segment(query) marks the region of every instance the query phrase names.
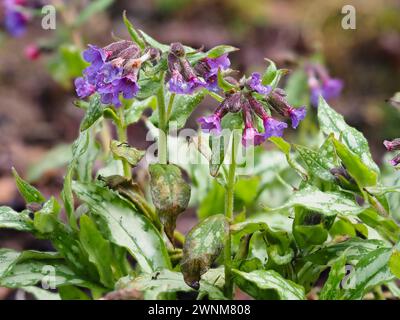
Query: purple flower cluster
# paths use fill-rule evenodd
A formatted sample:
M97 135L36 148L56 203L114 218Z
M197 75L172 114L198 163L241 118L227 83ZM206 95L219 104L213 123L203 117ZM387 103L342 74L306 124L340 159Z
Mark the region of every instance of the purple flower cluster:
M306 69L308 76L308 83L310 90L310 96L311 106L318 107L319 98L320 94L325 100L330 100L338 97L343 89L343 81L339 79L330 77L326 69L321 65L314 64L312 65L307 65Z
M111 104L117 107L121 105L120 97L127 99L133 98L139 90L138 77L139 70L143 62L153 57L150 50L141 57L139 48L133 42L123 40L111 44L103 48L91 45L89 45L89 49L85 50L83 54L83 59L91 64L83 72L84 76L76 79L75 82L76 92L81 99L89 96L96 92L100 94L102 104Z
M223 101L212 115L199 118L198 121L202 129L206 132L211 132L215 134L220 134L222 130L221 127L221 119L228 113L242 112L244 127L242 138L242 144L246 147L250 145L257 145L261 144L267 139L273 136L282 136L284 131L288 126L286 123L275 119L269 114L258 96L253 96L253 93L261 94L265 104L283 116L291 119L292 127L296 129L300 121L304 119L306 112L306 107L295 108L289 105L285 98L284 90L278 89L272 90L271 86L264 86L261 82L261 76L257 73L253 73L241 90L233 93L228 93ZM262 120L264 128L264 132L259 132L254 124L254 117L256 116Z
M385 140L383 143L387 150L390 151L395 151L400 150L400 138L398 138L391 141ZM398 166L396 165L400 164L400 153L390 160L390 163L394 166Z
M219 69L224 70L228 69L230 65L230 61L227 54L222 55L216 58L205 58L200 60L193 68L186 57L184 47L179 43L173 43L168 57L168 70L167 79L169 91L178 94L191 94L199 88L206 88L211 91L218 91L218 84L217 77Z
M21 10L27 7L27 2L24 0L4 0L3 6L4 4L5 23L5 27L7 31L11 36L18 37L22 36L25 33L27 24L29 19L28 15Z

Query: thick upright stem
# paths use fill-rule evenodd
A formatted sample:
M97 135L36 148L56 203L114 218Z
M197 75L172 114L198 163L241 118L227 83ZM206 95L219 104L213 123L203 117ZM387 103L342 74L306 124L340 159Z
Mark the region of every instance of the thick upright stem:
M158 147L158 151L159 163L166 164L168 160L167 136L167 124L166 109L164 93L164 87L162 84L157 94L158 107L159 121L159 128Z
M230 223L233 217L234 193L235 180L236 162L236 147L235 136L236 135L232 134L232 148L231 161L228 174L226 190L225 199L225 215ZM232 269L232 263L231 240L231 235L229 230L226 236L224 249L225 271L225 295L230 299L232 298L233 294Z
M122 142L128 142L127 133L127 128L125 124L125 120L123 107L118 110L119 114L119 120L117 124L116 122L118 140ZM122 160L124 175L127 179L131 179L132 177L131 167L129 163L125 160Z

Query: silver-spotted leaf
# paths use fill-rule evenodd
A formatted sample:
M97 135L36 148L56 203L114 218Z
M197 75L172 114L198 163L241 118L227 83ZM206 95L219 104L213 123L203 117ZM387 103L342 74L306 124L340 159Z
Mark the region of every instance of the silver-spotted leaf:
M304 288L301 286L293 282L282 277L280 274L273 270L256 270L248 273L233 269L235 283L245 292L256 299L263 300L304 300L305 298Z
M200 284L200 277L209 269L211 265L221 252L224 244L224 240L229 227L228 223L225 217L222 214L209 217L198 224L189 232L186 238L183 250L183 256L181 266L181 270L183 274L185 282L192 288L198 289Z
M149 166L151 194L153 202L160 217L160 219L164 227L165 232L169 239L173 242L173 234L176 224L176 220L179 214L186 210L190 199L191 190L190 186L183 178L181 169L177 166L173 164L153 164Z

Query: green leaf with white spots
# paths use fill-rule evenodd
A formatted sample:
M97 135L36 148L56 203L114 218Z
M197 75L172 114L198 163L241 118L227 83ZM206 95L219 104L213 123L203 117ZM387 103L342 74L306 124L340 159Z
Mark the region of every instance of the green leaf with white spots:
M376 286L384 284L393 281L394 277L389 268L389 262L392 252L391 248L379 248L363 256L355 266L353 271L351 272L344 285L345 289L341 298L348 300L357 300L362 299L367 292Z
M339 114L329 106L325 100L320 96L318 111L318 118L321 129L326 135L334 134L336 139L341 140L352 152L356 154L367 167L379 174L379 169L378 167L372 158L367 140L365 138L362 133L347 124L344 120L343 116Z
M323 192L313 186L309 185L299 191L295 191L293 194L283 206L273 209L274 210L280 210L295 207L301 207L330 216L339 215L347 216L348 215L357 215L366 209L357 204L355 201L350 199L343 194L338 192Z
M346 258L344 254L334 262L331 267L328 278L325 283L320 293L319 298L321 300L335 300L339 298L341 289L340 286L346 274L346 270L345 268L346 262Z
M222 215L214 215L197 224L188 234L186 238L183 250L183 256L181 264L181 270L183 274L185 282L192 288L198 289L201 275L205 273L209 269L211 265L221 252L223 248L225 237L229 227L226 218Z
M197 106L202 102L206 95L206 90L201 90L191 95L185 95L177 94L174 98L171 112L169 116L169 122L172 129L180 129L184 127L188 119ZM150 120L154 125L158 127L159 123L158 112L154 112L150 118ZM171 94L168 94L166 101L169 101Z
M28 213L26 211L18 212L9 207L1 206L0 209L0 229L3 228L13 229L21 231L25 231L30 232L34 230L33 225Z
M328 243L325 247L318 248L309 254L304 257L304 259L318 265L327 265L331 261L338 258L346 251L346 258L348 263L356 264L363 256L379 248L386 247L385 242L381 241L382 240L368 239L352 238L345 241L337 243Z
M140 120L141 117L143 113L147 108L152 108L150 109L155 110L157 106L157 99L155 96L151 96L146 99L142 100L134 100L130 107L124 110L125 122L126 125L129 125L135 123Z
M47 300L45 301L54 300L61 300L60 294L51 292L50 291L39 288L39 287L30 286L28 287L23 287L22 289L26 292L32 295L37 300Z
M348 149L344 144L332 137L331 138L337 154L348 172L352 177L356 181L360 188L363 188L369 186L375 186L378 181L378 176L376 172L366 165L363 161L359 156Z
M150 180L150 184L152 199L159 215L161 221L164 226L165 232L170 240L173 241L173 233L176 226L176 220L179 214L186 210L189 203L191 191L190 185L183 179L181 168L173 164L153 164L149 166Z
M57 287L68 284L91 288L100 288L100 287L78 276L67 266L62 258L58 253L50 252L28 251L19 252L9 249L0 249L0 286L11 288L20 288L32 286L42 282L48 285Z
M102 116L104 107L101 102L100 99L100 95L96 94L90 98L90 101L89 106L83 119L80 126L80 130L83 131L88 129L89 128Z
M303 180L308 180L308 174L306 170L294 159L293 158L291 154L291 145L282 138L280 137L272 137L268 139L285 154L288 164L301 176Z
M280 274L273 270L256 270L248 273L233 269L235 283L239 286L239 288L254 298L260 300L305 300L305 295L304 288L301 286L293 282L282 277Z
M318 177L323 180L333 182L335 177L331 174L330 169L334 168L335 166L334 162L325 154L318 151L318 152L305 147L299 145L295 145L295 148L298 152L301 158L307 166L311 174Z
M36 203L41 203L45 201L45 197L41 194L39 190L38 190L20 177L15 169L16 168L12 168L12 172L19 192L26 202L29 203L35 202Z
M88 205L92 212L97 218L101 228L104 237L119 246L126 248L129 252L136 260L141 268L145 272L152 272L159 269L170 268L170 263L166 247L160 234L149 220L137 211L133 204L116 193L102 186L94 184L86 184L75 182L73 186L74 191L79 198Z
M43 234L53 232L55 228L55 219L57 218L61 208L60 206L54 197L51 197L43 206L40 210L34 213L34 218L33 223L36 230Z

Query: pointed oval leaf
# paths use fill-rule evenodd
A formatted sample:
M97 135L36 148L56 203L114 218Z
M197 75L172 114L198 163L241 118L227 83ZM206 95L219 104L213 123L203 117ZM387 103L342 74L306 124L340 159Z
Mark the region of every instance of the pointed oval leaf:
M33 202L40 203L46 201L45 197L41 194L39 190L38 190L20 177L15 169L16 168L12 168L12 172L16 182L17 187L21 195L27 203L31 203Z
M360 157L361 161L372 170L379 174L379 169L378 167L372 158L369 147L368 142L362 133L347 124L344 120L343 116L338 113L330 107L324 99L320 97L318 109L318 118L321 129L326 135L333 133L337 139L341 138L344 144L353 152Z
M171 267L168 255L167 250L160 234L151 222L141 214L137 212L133 204L121 197L111 190L99 185L91 183L86 184L75 182L73 186L74 191L80 199L86 203L95 215L99 218L99 222L107 234L103 235L110 241L122 247L125 247L136 260L144 272L152 272L161 269Z
M248 273L233 269L235 283L245 292L256 299L265 300L304 300L305 298L304 288L301 286L291 281L284 278L278 273L272 270L256 270Z
M161 222L163 223L166 234L172 242L173 236L173 232L175 228L177 216L187 208L190 198L191 190L190 186L183 178L181 169L177 166L173 164L153 164L149 166L151 193L153 202L159 214Z
M198 289L201 275L206 272L214 261L219 255L223 248L225 237L229 227L227 220L223 215L214 215L204 220L194 227L187 235L183 250L183 256L181 265L181 269L186 283L193 288Z

